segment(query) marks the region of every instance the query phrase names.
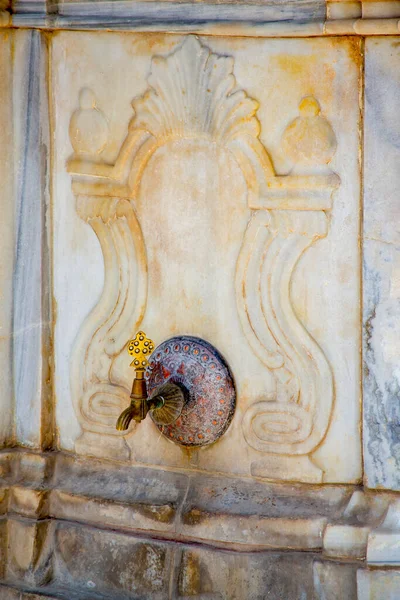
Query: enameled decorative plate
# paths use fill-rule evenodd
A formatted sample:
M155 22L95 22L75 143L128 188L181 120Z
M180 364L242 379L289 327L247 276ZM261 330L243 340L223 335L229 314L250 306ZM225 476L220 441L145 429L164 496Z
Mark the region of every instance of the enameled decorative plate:
M155 423L161 432L171 440L184 446L203 446L211 444L220 438L226 431L233 417L236 401L236 393L233 378L228 365L218 351L210 344L199 338L186 336L170 338L158 346L151 357L145 374L148 384L149 395L161 385L169 381L180 384L186 393L186 402L179 418L173 423L169 425L162 425Z

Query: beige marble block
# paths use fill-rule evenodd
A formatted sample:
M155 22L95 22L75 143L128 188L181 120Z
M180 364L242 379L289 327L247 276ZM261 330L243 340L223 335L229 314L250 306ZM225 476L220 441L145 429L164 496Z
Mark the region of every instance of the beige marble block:
M360 388L359 121L360 45L351 38L284 40L141 34L64 32L52 37L51 58L54 155L53 196L54 293L57 307L55 339L55 373L58 428L61 448L140 463L317 483L358 481L361 475L360 440ZM128 404L132 375L125 345L140 326L157 344L171 336L189 334L208 340L223 354L232 369L237 389L237 408L230 428L218 442L204 449L188 451L165 439L148 419L123 436L113 430L116 416Z

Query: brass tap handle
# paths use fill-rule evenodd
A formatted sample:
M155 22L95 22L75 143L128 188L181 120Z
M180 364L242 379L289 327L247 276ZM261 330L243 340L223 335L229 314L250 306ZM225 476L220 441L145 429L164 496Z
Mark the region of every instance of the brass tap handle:
M130 366L134 367L136 371L143 370L147 367L149 358L154 349L154 343L151 339L147 338L145 333L143 331L139 331L133 339L129 341L128 346L128 354L134 358Z

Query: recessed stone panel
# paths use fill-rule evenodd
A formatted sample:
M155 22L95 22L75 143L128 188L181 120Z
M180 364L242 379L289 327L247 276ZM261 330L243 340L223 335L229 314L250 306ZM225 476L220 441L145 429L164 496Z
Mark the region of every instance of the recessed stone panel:
M73 32L57 34L52 41L52 100L55 130L54 191L54 290L57 306L55 344L56 394L61 447L81 453L156 465L316 483L357 481L361 477L359 423L360 298L359 243L359 118L360 44L351 38L292 40ZM212 343L230 364L237 390L237 407L230 428L215 445L187 451L162 438L149 418L125 435L115 430L115 420L128 403L133 375L124 346L140 326L157 344L174 335L193 335Z

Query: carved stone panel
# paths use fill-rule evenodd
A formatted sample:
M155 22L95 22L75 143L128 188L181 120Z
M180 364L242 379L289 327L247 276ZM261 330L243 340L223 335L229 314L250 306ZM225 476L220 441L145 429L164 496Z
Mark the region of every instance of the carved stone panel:
M318 483L356 481L360 478L359 382L359 179L358 154L360 47L352 39L278 40L163 35L63 33L52 42L55 136L54 205L54 266L57 309L56 356L58 419L61 446L78 452L143 463ZM193 335L209 341L222 353L233 373L238 394L235 415L227 432L217 443L202 449L183 450L163 437L150 420L133 426L126 436L114 428L115 419L128 402L132 376L124 347L140 325L158 343L174 335Z

